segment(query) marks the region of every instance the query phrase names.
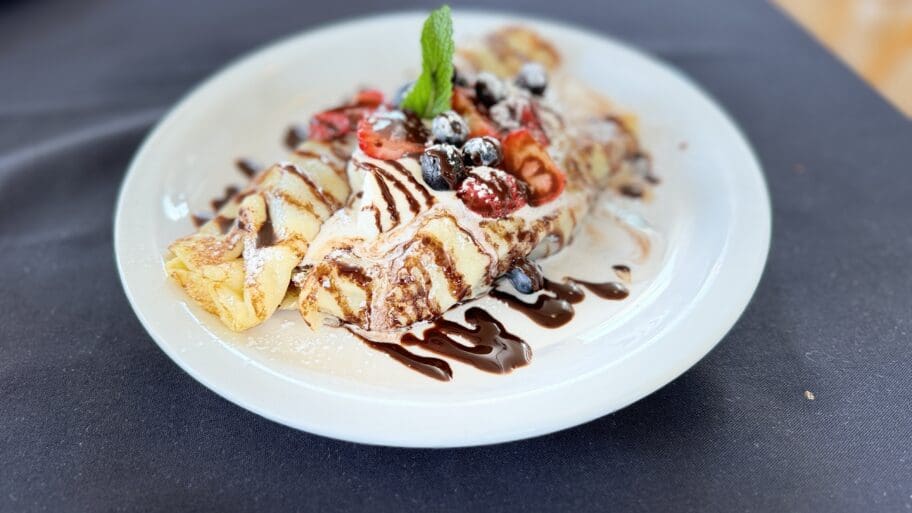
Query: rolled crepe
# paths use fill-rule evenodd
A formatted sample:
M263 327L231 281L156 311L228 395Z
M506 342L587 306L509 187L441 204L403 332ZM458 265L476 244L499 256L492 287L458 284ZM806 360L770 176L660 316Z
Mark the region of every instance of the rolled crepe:
M246 188L238 193L219 209L216 216L200 228L198 233L179 239L170 245L165 268L170 276L204 309L216 315L230 329L240 331L255 326L270 317L281 304L289 289L291 274L300 261L325 220L344 204L351 191L345 172L345 163L336 155L350 153L351 141L343 152L324 143L308 141L301 144L288 160L274 165L258 173Z

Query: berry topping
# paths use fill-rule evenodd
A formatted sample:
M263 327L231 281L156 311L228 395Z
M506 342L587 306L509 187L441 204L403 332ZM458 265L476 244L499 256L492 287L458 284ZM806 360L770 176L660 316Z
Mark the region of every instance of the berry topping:
M360 149L370 157L386 160L394 160L410 154L416 154L422 152L429 134L420 119L410 112L384 110L375 112L361 120L358 125L358 141Z
M546 146L551 142L545 133L538 115L535 104L528 99L514 96L506 99L490 107L489 114L492 121L503 131L510 131L522 128L528 129L539 143Z
M434 190L447 190L457 188L465 177L465 170L460 151L455 146L444 144L429 146L419 158L424 181Z
M514 288L519 292L523 294L530 294L541 290L543 286L543 279L540 267L536 263L523 259L517 266L513 268L504 275L511 283Z
M310 121L308 131L309 139L319 141L331 141L345 136L354 131L361 119L382 104L384 99L383 93L374 89L364 89L357 93L350 104L316 114Z
M543 94L547 86L548 79L547 74L543 66L537 63L528 63L523 65L515 80L516 85L525 89L529 90L532 94L539 95Z
M376 108L383 104L384 98L384 94L380 91L376 89L363 89L356 94L355 99L355 104L364 107Z
M524 99L514 97L502 101L490 107L488 112L491 119L501 130L508 131L517 129L521 127L520 118L523 109L527 108L528 104Z
M463 181L458 190L457 195L469 209L485 217L497 218L506 216L527 204L525 188L517 179L501 170L487 167L479 167L470 171L467 178Z
M477 137L486 135L497 136L497 129L476 107L470 95L472 94L470 90L455 88L453 92L452 100L452 106L455 111L462 115L469 128L469 137Z
M460 145L465 142L469 132L468 126L461 116L452 110L450 110L438 115L432 120L432 132L435 142L456 145Z
M521 126L527 129L531 134L541 145L546 146L550 145L550 140L546 134L540 120L535 107L533 104L528 104L522 110L520 114L520 122Z
M319 141L330 141L344 136L351 132L362 112L358 112L353 121L352 117L352 113L349 109L341 108L326 111L316 114L310 121L308 131L309 139Z
M463 158L466 164L472 166L496 166L502 160L502 155L500 142L495 137L488 136L470 138L465 144L462 149Z
M565 183L565 175L551 159L543 145L538 142L528 129L520 129L510 133L503 142L504 168L511 174L523 180L529 186L529 203L533 206L543 205L557 198L563 190Z
M482 72L478 74L475 85L476 96L479 101L486 106L491 106L502 100L506 97L506 88L500 79L491 73L487 72Z

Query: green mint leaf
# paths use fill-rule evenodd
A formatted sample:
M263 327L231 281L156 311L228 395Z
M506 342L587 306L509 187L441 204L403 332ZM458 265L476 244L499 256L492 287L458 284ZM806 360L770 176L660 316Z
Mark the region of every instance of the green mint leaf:
M444 5L432 12L424 23L421 36L422 60L422 73L402 102L402 108L412 111L423 118L430 118L449 109L451 104L453 67L452 60L455 49L450 9L448 5Z

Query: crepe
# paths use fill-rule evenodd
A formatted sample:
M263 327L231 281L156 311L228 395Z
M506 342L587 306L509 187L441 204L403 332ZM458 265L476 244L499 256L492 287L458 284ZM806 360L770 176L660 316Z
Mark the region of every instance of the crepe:
M325 220L347 200L350 190L344 171L344 163L337 155L340 151L329 144L310 141L302 143L288 160L275 164L256 175L248 186L233 197L197 233L177 240L170 245L166 265L167 272L200 306L217 316L230 329L240 331L255 326L270 317L286 296L292 274ZM349 140L342 152L349 153L352 144Z
M433 191L423 182L419 162L412 157L391 161L376 160L357 150L347 169L357 200L328 220L302 263L309 269L296 279L300 284L299 312L314 330L323 325L344 323L378 334L407 328L417 322L436 318L457 304L488 292L496 279L522 259L546 257L569 243L580 220L586 215L599 193L607 188L635 183L643 195L648 195L648 168L643 169L638 143L630 122L605 99L572 80L563 79L552 87L555 102L541 102L542 126L551 143L548 151L567 175L567 187L557 199L539 207L526 206L503 218L488 218L471 211L450 191ZM489 71L508 77L524 62L536 59L555 72L561 59L550 45L526 29L508 28L463 51L461 72ZM585 104L585 108L566 108L569 103Z

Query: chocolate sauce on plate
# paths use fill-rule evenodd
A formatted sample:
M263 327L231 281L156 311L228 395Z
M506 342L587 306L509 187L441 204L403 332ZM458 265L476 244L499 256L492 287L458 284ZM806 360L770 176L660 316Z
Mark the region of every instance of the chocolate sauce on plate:
M517 265L535 282L541 279L543 292L531 304L504 290L495 289L490 292L490 296L501 301L511 308L524 314L531 320L544 327L555 328L566 325L576 314L572 305L581 302L585 297L585 289L603 299L618 300L626 298L630 293L625 286L618 282L595 283L566 277L562 283L549 280L540 276L538 269L534 264L524 265L524 261L518 261ZM628 277L630 270L625 266L613 266L614 271L622 274L625 270Z
M439 358L422 356L411 352L400 344L383 342L371 340L351 330L348 330L355 336L371 348L385 353L395 360L416 371L429 377L442 381L448 381L452 379L452 370L449 364L445 361Z
M486 311L477 307L470 307L465 314L465 320L468 326L444 319L439 319L419 337L412 333L406 333L400 340L401 344L408 346L419 346L430 351L468 364L482 370L494 373L507 373L515 368L527 365L531 360L532 352L527 343L515 335L508 332L500 322L495 319Z
M251 178L259 172L262 168L262 167L250 159L244 158L239 158L234 162L237 169L248 178Z

